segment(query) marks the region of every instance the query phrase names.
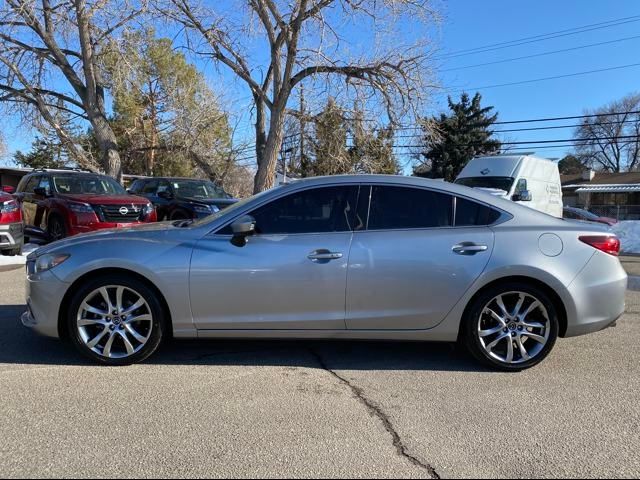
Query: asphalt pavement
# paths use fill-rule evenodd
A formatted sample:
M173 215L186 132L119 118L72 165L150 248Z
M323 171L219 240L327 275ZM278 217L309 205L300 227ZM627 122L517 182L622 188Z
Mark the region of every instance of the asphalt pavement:
M449 344L326 342L172 341L144 364L122 368L97 367L89 363L61 342L38 337L18 323L24 307L23 269L0 272L0 472L7 477L301 477L442 477L640 477L640 293L629 292L627 312L617 327L585 337L560 340L549 358L539 367L517 374L496 373L480 367Z

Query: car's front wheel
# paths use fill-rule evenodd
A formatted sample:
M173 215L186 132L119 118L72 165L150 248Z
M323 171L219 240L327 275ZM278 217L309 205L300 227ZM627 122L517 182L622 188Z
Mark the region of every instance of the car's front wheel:
M75 292L72 299L67 320L67 327L73 344L80 352L91 359L107 365L127 365L143 361L157 350L163 338L165 319L165 315L157 293L144 282L121 275L106 275L86 283Z
M532 367L543 361L551 351L558 337L559 327L558 315L553 303L545 292L531 285L524 283L513 283L493 286L474 299L462 322L462 340L466 347L475 358L492 367L507 371L517 371Z

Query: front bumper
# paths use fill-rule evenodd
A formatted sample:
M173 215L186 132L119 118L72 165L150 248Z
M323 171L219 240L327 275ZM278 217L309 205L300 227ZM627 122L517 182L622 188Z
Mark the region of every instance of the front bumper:
M50 270L42 273L28 276L26 283L27 305L28 308L21 318L23 325L45 336L59 338L58 321L58 315L62 301L69 285L58 279Z
M72 225L70 229L69 235L71 236L95 232L95 231L112 229L129 228L145 225L151 222L142 222L120 223L97 222L86 225Z
M11 250L22 246L24 242L24 230L22 222L6 224L0 224L0 250Z
M567 309L568 319L566 337L582 335L598 331L608 327L624 314L625 308L625 295L627 287L627 275L617 258L602 252L597 251L591 259L570 285L568 291L570 297L572 309Z

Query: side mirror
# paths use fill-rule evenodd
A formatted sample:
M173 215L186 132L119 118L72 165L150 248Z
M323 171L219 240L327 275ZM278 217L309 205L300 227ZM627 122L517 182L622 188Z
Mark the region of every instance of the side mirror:
M232 223L231 227L233 234L231 242L234 246L243 247L248 243L248 237L255 234L255 230L256 222L254 218L248 215L245 215Z
M524 190L519 193L514 195L513 197L513 201L518 201L527 202L532 201L532 196L530 191L528 190Z
M41 197L47 197L49 196L47 190L44 188L40 187L36 187L34 190L34 194Z
M164 191L158 191L157 196L164 199L168 200L173 199L173 196L171 192L166 190L162 190Z

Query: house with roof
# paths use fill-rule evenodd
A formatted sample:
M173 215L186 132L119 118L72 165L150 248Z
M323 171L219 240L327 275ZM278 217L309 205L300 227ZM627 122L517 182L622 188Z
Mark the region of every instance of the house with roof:
M611 173L607 172L596 172L589 170L580 174L570 175L561 175L561 180L563 195L563 202L565 206L573 206L586 209L598 215L614 218L620 220L640 220L640 172Z

